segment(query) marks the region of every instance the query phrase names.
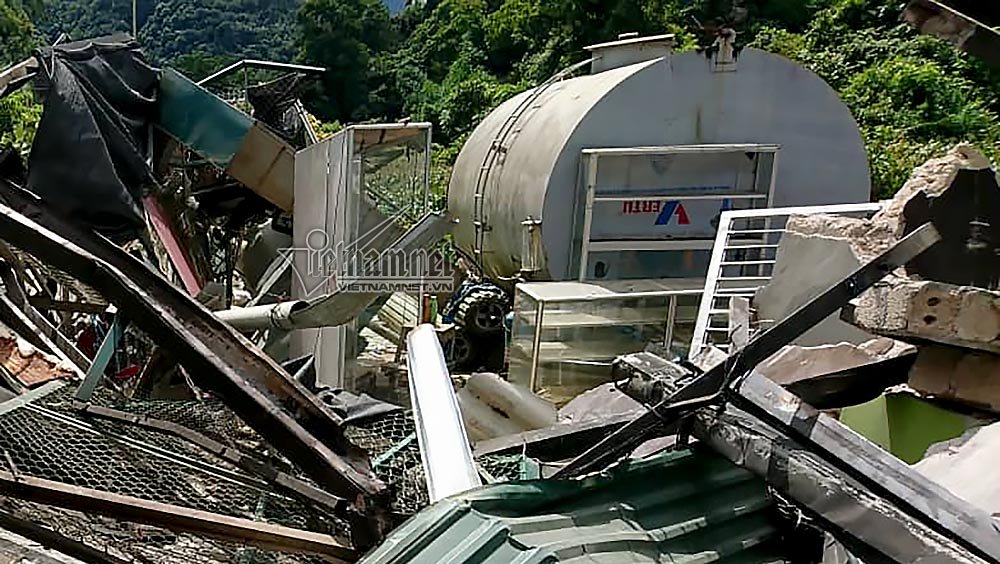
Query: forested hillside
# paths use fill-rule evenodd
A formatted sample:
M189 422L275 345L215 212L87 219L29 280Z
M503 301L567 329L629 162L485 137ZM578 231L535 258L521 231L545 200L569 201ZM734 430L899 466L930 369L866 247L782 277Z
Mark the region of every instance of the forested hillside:
M612 39L622 32L676 32L680 49L693 49L711 39L699 29L728 23L740 31L740 43L774 51L806 64L838 90L858 119L868 144L876 191L883 196L897 189L914 166L959 140L973 141L996 158L1000 139L1000 81L997 74L945 42L918 34L898 20L902 2L895 0L617 0L444 0L406 11L387 22L318 32L314 11L318 8L328 22L335 12L347 17L358 11L345 6L377 0L307 0L299 14L300 25L315 32L304 42L302 56L311 63L333 65L324 93L318 94L310 106L324 118L345 121L404 116L435 122L437 139L455 146L490 108L517 92L584 58L583 46ZM353 65L344 60L343 50L333 59L327 57L337 43L363 46L355 51L365 65ZM330 104L329 92L345 91ZM366 80L359 80L359 68L365 68Z
M423 1L383 0L138 0L140 38L151 58L199 77L240 56L298 61L327 67L329 71L305 101L310 110L326 122L411 119L432 120L440 147L438 162L448 164L465 136L494 105L583 58L583 46L612 39L622 32L677 33L679 49L694 49L712 40L702 29L729 24L739 31L740 43L774 51L806 64L836 88L857 117L867 142L877 191L883 196L898 188L913 166L958 140L974 142L996 158L1000 141L1000 76L938 39L919 35L898 21L902 0L429 0ZM0 37L8 63L27 53L32 43L50 40L61 30L79 38L131 27L131 0L25 0L0 0ZM0 104L0 131L6 140L16 136L17 117L29 103L22 98Z
M214 63L242 58L290 60L297 51L295 17L298 0L136 0L138 36L149 56L159 64L176 64L179 60L184 67L206 59ZM132 0L49 0L46 4L45 18L38 25L47 39L54 40L61 33L80 39L116 32L132 32Z

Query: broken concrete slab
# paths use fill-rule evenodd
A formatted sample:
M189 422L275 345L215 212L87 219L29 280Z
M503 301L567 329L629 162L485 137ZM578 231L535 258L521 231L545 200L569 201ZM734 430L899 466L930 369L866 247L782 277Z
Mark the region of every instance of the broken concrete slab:
M990 162L983 154L969 144L958 144L942 157L931 159L915 169L908 180L885 208L870 220L877 227L891 229L893 237L899 238L906 233L905 209L911 199L921 194L927 197L936 197L941 195L952 186L960 171L965 170L977 171L990 168Z
M941 230L942 242L904 268L897 269L894 274L901 278L912 276L954 283L993 287L1000 272L1000 261L990 241L1000 241L1000 190L988 160L969 145L958 145L942 157L930 160L914 170L909 180L883 209L869 220L824 214L790 217L777 249L775 266L769 283L757 291L753 302L759 320L779 321L824 290L830 283L845 276L927 221L931 221ZM835 318L828 318L798 338L796 344L810 346L844 341L857 344L869 339L870 335Z
M910 387L925 395L938 399L959 402L979 409L1000 412L1000 356L986 353L968 351L952 347L928 345L921 348L910 371L908 383Z
M957 496L995 516L1000 514L1000 481L993 479L983 479L989 475L989 469L996 468L1000 461L1000 423L970 429L960 437L930 446L925 457L913 466L920 473L945 487Z
M916 348L905 343L886 338L877 338L858 345L842 342L837 344L806 347L794 345L786 346L777 353L757 366L756 370L775 382L784 386L800 381L841 371L916 352Z
M873 234L871 225L860 219L821 214L806 216L794 216L788 219L776 253L776 260L770 282L756 292L753 302L757 318L763 321L780 321L802 306L818 296L836 281L842 279L892 244L888 231ZM813 346L839 342L861 344L873 336L844 322L832 315L796 338L795 344ZM869 247L859 246L857 242L869 242ZM801 268L803 264L811 265L806 269Z
M908 372L917 354L917 347L887 338L877 338L857 346L847 343L814 347L788 346L759 365L756 370L787 389L817 409L839 409L860 404L875 399L888 388L906 382Z
M865 331L906 340L931 341L943 344L1000 354L1000 293L975 287L953 285L930 281L916 281L888 277L842 309L841 318Z

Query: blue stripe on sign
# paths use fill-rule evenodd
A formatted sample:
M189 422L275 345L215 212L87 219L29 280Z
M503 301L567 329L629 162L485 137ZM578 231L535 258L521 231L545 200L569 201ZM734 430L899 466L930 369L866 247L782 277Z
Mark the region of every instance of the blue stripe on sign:
M668 225L679 203L678 201L666 201L664 204L660 214L656 220L655 225Z

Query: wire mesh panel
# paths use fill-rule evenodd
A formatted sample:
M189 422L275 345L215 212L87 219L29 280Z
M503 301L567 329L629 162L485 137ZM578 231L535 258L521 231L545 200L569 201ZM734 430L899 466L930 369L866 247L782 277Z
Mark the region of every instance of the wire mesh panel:
M47 410L26 406L0 416L0 447L12 472L102 491L204 511L320 532L338 533L338 524L336 519L315 509L269 491L266 485L220 462L213 468L168 447L176 446L162 437L127 438L124 433L114 433L109 424L91 427L69 417L55 416Z
M350 534L347 523L323 508L283 495L260 477L247 473L182 437L130 423L81 415L73 404L72 385L38 397L0 405L0 465L10 472L162 503L346 538ZM76 512L0 496L0 509L130 562L206 562L287 563L322 561L308 556L272 552L96 515ZM400 410L345 427L345 434L352 443L368 451L373 471L393 492L392 511L405 516L417 512L429 503L412 414ZM179 424L230 447L271 462L300 477L302 473L290 465L221 402L188 400L128 400L109 388L98 388L90 402L130 413ZM486 476L498 481L518 479L524 475L525 465L521 456L486 455L475 460Z
M346 537L348 532L346 523L321 509L278 494L266 484L181 438L115 421L85 419L75 414L70 404L70 387L27 402L19 399L0 405L0 447L5 471L181 507ZM284 564L326 562L320 557L275 552L95 515L0 496L0 509L24 520L46 527L68 538L129 562L227 562ZM204 424L220 437L229 440L245 440L244 427L230 412L208 401L197 407L191 402L136 402L139 410L164 414L189 424ZM105 400L112 396L105 390L101 397Z
M396 412L385 417L347 428L346 435L352 443L368 451L373 469L377 476L392 488L394 496L392 509L400 514L409 515L415 513L430 503L417 439L415 422L410 412ZM475 461L485 472L498 481L516 480L522 477L522 456L484 455L476 457Z

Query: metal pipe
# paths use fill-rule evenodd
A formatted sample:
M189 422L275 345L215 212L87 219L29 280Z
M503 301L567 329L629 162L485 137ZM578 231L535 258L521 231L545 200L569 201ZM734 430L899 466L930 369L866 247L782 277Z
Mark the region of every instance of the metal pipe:
M432 503L444 498L482 485L473 460L469 442L441 345L433 325L422 324L407 335L407 359L409 375L409 386L421 457L426 475L429 498Z
M291 316L293 312L302 310L308 307L308 302L299 300L247 307L238 307L214 312L215 316L239 331L245 331L275 328L290 330L294 328L291 322Z

